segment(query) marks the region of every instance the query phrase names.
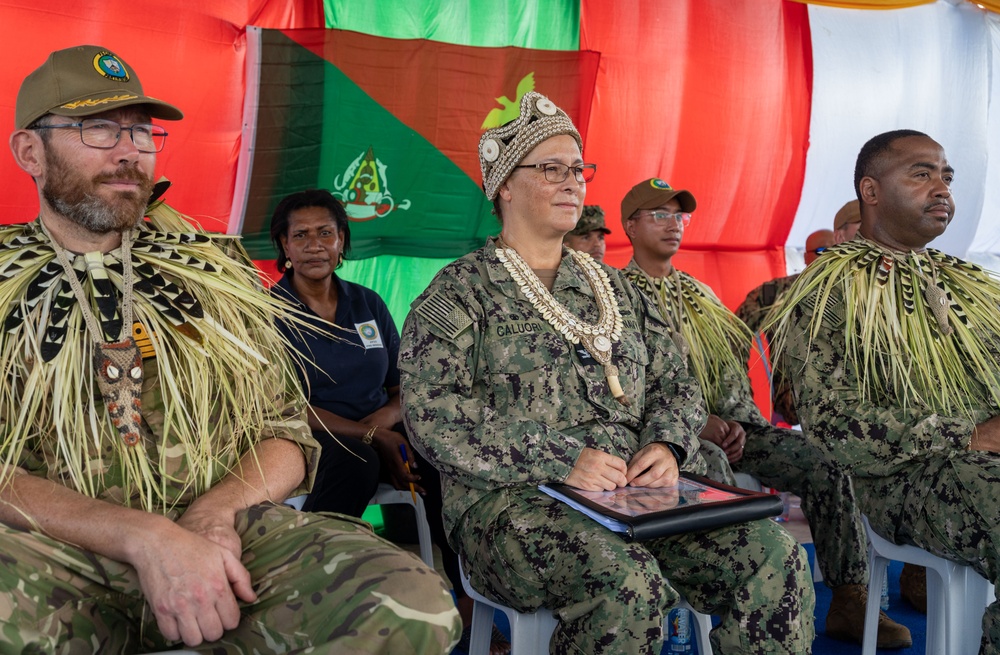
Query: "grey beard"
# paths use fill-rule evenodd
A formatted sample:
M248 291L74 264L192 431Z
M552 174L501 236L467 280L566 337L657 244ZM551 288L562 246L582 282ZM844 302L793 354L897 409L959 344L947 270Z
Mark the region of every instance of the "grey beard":
M88 195L79 203L70 203L61 198L45 193L46 200L55 211L83 227L89 231L98 234L104 234L112 232L120 232L135 227L141 219L145 206L136 209L131 202L124 202L117 207L109 205L96 197Z

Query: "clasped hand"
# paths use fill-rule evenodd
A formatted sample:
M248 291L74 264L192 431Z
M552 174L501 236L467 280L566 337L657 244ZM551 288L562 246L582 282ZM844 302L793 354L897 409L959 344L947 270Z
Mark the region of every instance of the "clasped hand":
M182 640L188 646L196 646L204 641L215 641L222 637L225 630L237 628L240 618L239 600L252 603L258 598L252 587L251 576L241 562L241 542L234 526L234 517L212 512L199 506L197 500L176 523L166 521L154 530L130 559L138 574L141 589L154 614L161 633L168 641Z
M710 415L705 426L699 435L700 439L708 441L720 447L724 452L730 464L735 464L743 457L746 434L745 429L737 421L727 421L715 415Z
M609 491L626 486L657 487L671 486L677 483L679 472L677 461L669 447L664 443L652 443L641 449L628 463L622 458L588 447L583 449L565 483L576 488L592 491Z

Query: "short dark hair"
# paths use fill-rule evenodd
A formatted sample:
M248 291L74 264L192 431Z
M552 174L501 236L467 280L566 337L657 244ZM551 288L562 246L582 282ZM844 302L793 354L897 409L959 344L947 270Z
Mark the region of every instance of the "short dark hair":
M911 129L901 129L883 133L869 139L862 147L857 157L854 175L854 183L855 191L859 201L861 201L860 181L865 177L871 177L877 179L882 174L885 156L889 151L895 141L904 138L916 136L930 138L927 134Z
M287 236L290 214L297 210L312 207L321 207L327 209L337 226L337 229L343 233L343 242L342 261L347 258L350 248L350 233L347 215L342 202L325 189L311 189L291 194L285 197L279 202L272 215L270 225L270 236L277 253L277 268L280 273L285 273L287 256L280 241L280 236Z

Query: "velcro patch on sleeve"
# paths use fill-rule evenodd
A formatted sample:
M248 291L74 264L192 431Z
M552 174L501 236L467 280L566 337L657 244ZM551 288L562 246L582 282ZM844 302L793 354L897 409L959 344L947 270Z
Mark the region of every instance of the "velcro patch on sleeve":
M474 323L466 311L452 300L442 295L439 291L435 290L412 310L419 316L433 326L447 338L454 339Z
M827 327L833 330L838 330L842 329L846 322L844 311L843 303L837 303L832 298L828 298L823 304L821 321ZM803 303L808 309L810 314L815 314L818 294L814 293L803 299Z

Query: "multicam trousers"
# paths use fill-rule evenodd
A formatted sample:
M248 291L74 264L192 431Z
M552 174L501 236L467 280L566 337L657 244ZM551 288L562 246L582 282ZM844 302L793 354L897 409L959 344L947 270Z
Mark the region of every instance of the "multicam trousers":
M252 604L241 603L242 622L219 640L193 649L214 655L291 654L449 653L462 627L453 600L440 576L412 555L375 536L368 525L340 515L300 513L282 506L262 504L239 513L236 526L243 543L243 563L251 574L259 600ZM16 531L0 525L0 653L60 655L129 654L183 647L164 640L141 593L135 570L127 565L95 555L35 533Z

